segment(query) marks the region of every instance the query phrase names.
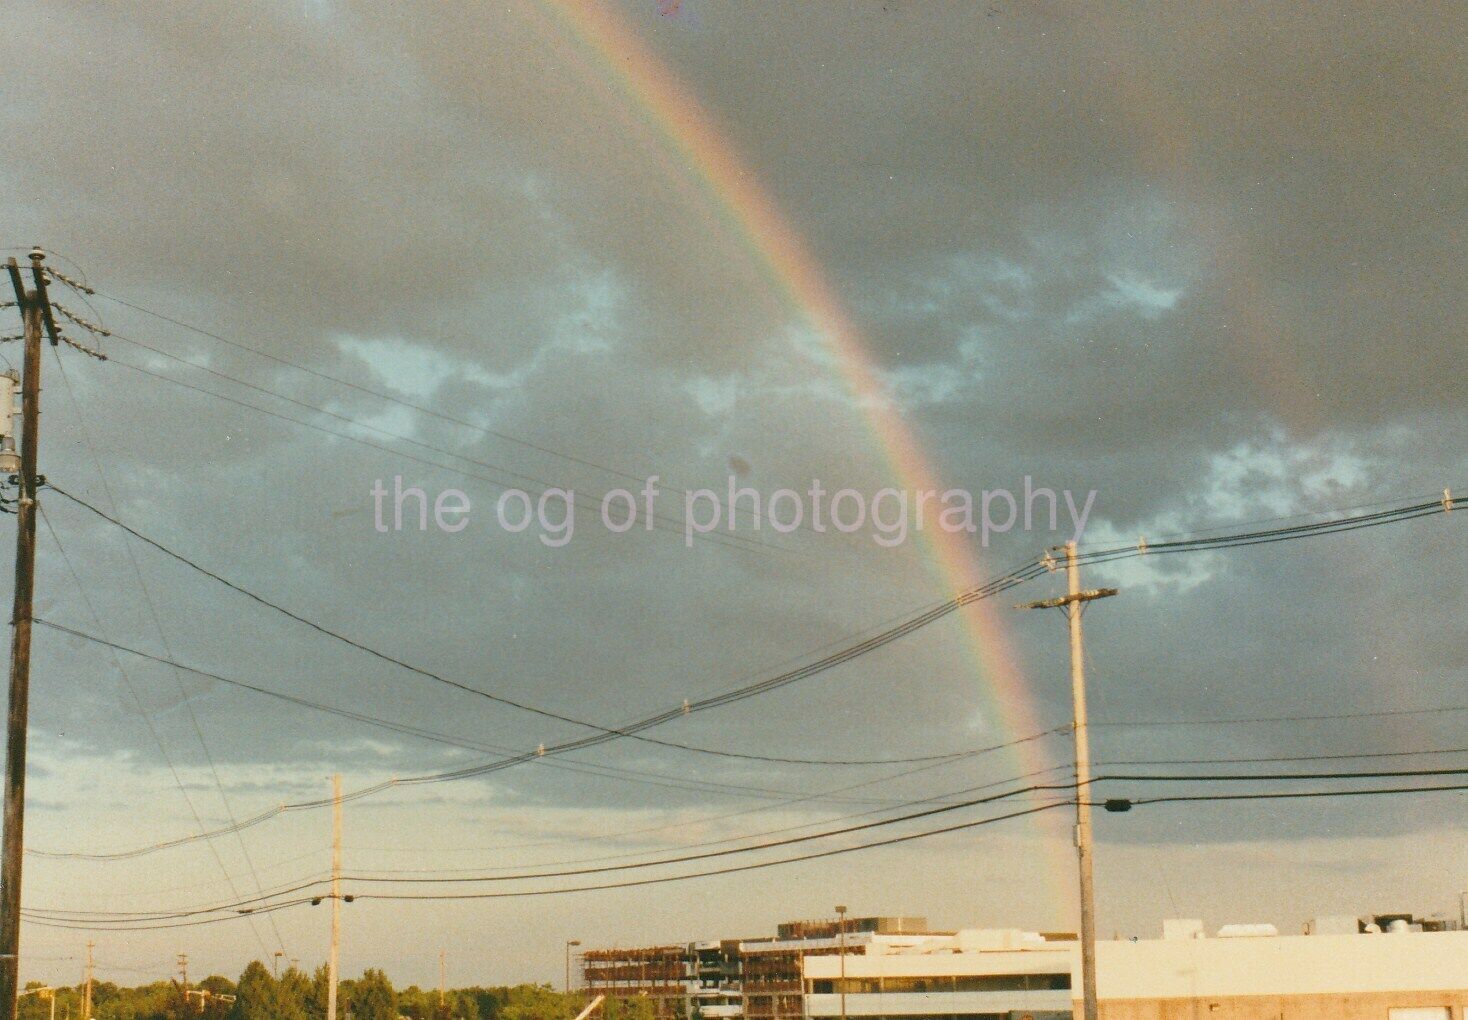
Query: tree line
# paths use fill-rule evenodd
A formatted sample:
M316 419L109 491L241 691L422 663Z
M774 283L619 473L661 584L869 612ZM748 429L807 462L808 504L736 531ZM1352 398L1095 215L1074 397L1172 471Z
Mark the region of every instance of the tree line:
M184 989L178 981L163 981L128 989L109 982L94 982L92 1017L96 1020L325 1020L329 974L324 966L309 975L293 966L277 976L259 960L249 964L236 982L215 974ZM369 968L359 978L340 981L338 1017L348 1020L571 1020L586 1004L581 994L567 995L543 984L447 989L441 1001L438 989L395 988L383 971ZM56 989L55 1016L58 1020L82 1020L83 988L78 986ZM612 1002L599 1020L654 1020L650 1001ZM50 1020L53 1005L47 992L35 992L20 999L20 1020ZM37 982L30 982L27 991L45 987Z

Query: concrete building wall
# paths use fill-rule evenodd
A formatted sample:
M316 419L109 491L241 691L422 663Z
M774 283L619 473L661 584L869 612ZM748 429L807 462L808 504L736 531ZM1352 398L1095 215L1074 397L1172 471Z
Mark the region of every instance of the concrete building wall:
M920 993L847 994L846 999L846 1015L851 1018L876 1017L923 1017L984 1016L1026 1011L1046 1013L1068 1011L1071 1007L1071 993L1067 990L1026 990ZM834 995L807 995L806 1004L808 1018L840 1017L840 996Z
M1099 942L1097 946L1098 994L1103 1001L1184 1000L1262 998L1299 999L1303 997L1420 995L1440 992L1438 1000L1423 1005L1461 1005L1468 996L1468 931L1363 935L1279 936Z
M1445 994L1441 991L1353 993L1345 995L1235 996L1174 999L1120 1000L1100 999L1099 1010L1101 1020L1468 1020L1468 994Z
M1008 1016L1052 1016L1070 1011L1073 942L1048 943L1036 935L1014 932L962 932L887 952L845 957L843 986L841 957L806 958L804 972L810 992L806 998L806 1015L813 1020L842 1015L841 988L846 987L844 1011L853 1020L865 1018Z

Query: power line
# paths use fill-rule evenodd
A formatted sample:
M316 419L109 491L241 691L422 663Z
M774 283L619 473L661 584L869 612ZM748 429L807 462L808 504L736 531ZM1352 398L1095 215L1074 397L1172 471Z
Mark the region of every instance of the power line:
M91 504L53 485L57 492L178 561L232 589L307 626L373 656L446 685L537 714L598 730L597 734L538 750L536 756L594 746L623 736L686 750L693 748L640 735L639 731L703 709L732 703L821 672L889 643L974 601L996 594L1038 575L1045 569L1043 562L1035 564L968 591L871 638L786 673L649 717L625 727L614 729L585 722L499 696L451 680L361 643L308 619L229 580L134 529ZM434 776L430 781L473 777L529 759L529 755ZM352 792L347 799L362 798L400 784L395 780ZM1260 533L1245 533L1209 541L1216 546L1254 540ZM126 852L124 856L151 852L192 840L184 838ZM277 809L245 822L255 825L281 812ZM1300 537L1320 533L1318 528L1284 529L1301 532ZM295 809L325 806L326 801L304 802ZM1330 522L1331 527L1349 526L1350 519ZM1428 512L1445 512L1446 504ZM1362 515L1380 521L1381 514ZM1141 555L1137 550L1128 550L1126 555ZM1268 529L1271 536L1283 529Z
M49 919L43 915L34 916L28 911L23 911L22 915L29 924L40 927L88 931L102 930L107 931L136 931L196 927L249 918L307 904L315 904L321 897L303 897L222 916L201 919L176 921L168 923L129 925L110 925L97 920L89 920L73 923L69 920L60 921Z
M116 296L89 289L87 292L234 348L265 359L282 366L396 405L553 457L639 483L645 481L647 475L639 475L547 447L522 438L498 431L339 377L308 367Z
M457 881L516 881L524 879L566 876L637 869L766 850L878 828L1018 797L1037 790L1074 789L1074 783L1064 787L1028 786L962 802L950 803L909 814L778 841L766 841L756 845L703 854L687 855L631 864L573 871L487 878L433 879L391 879L349 875L347 879L365 882L431 883ZM194 907L167 912L157 911L75 911L51 909L37 912L58 916L145 919L155 920L170 917L202 914L241 907L312 888L323 883L325 879L314 879L276 889L262 896L234 901L214 907ZM1048 769L1018 777L996 781L969 788L976 790L1007 784L1054 770ZM938 796L911 801L897 809L933 803Z
M1119 720L1091 721L1090 726L1117 728L1183 727L1336 721L1373 718L1385 718L1468 712L1468 705L1451 705L1425 708L1367 711L1347 713L1304 714L1223 718L1155 720Z
M378 659L448 687L545 718L598 731L598 736L557 746L563 750L625 737L686 751L781 764L832 764L836 762L719 751L648 737L640 732L690 714L726 705L803 680L875 650L979 600L993 596L1044 571L1037 563L965 591L879 634L806 665L756 682L671 708L620 727L608 727L476 688L416 665L336 631L228 579L132 527L90 503L52 483L50 488L74 503L197 572L317 632Z
M1206 551L1237 547L1258 545L1345 532L1448 513L1453 507L1453 501L1445 494L1441 499L1419 502L1387 510L1286 527L1265 529L1220 536L1151 543L1141 540L1136 544L1086 552L1079 557L1082 563L1097 564L1144 556Z
M361 883L422 884L500 882L547 878L558 878L634 870L719 858L779 848L861 832L983 805L1050 788L1045 786L1034 785L955 803L948 803L895 817L847 826L841 828L762 842L751 846L728 848L631 863L514 875L484 875L469 877L444 877L412 878L351 875L350 880Z
M316 424L298 419L114 358L113 363L154 379L165 382L299 426L394 456L488 483L503 491L516 487L502 478L473 472L382 445L359 437L325 428ZM117 338L132 343L196 369L366 430L493 470L502 471L545 489L558 488L551 483L427 444L410 438L254 385L137 342L116 333ZM806 551L768 542L744 532L694 532L692 538L746 551L764 550L802 553ZM654 526L664 531L674 529L684 535L683 521L654 513ZM572 501L581 509L600 513L600 504L579 498Z
M1176 759L1154 759L1130 760L1118 759L1094 762L1099 766L1109 767L1143 765L1186 765L1278 763L1343 760L1354 760L1448 755L1468 753L1468 747L1428 749L1388 752L1367 752L1301 755L1289 756L1227 757Z
M1073 801L1059 800L1002 815L843 848L818 852L767 862L762 862L697 873L584 886L543 890L479 892L438 894L393 894L363 893L354 897L359 900L466 900L527 897L568 894L643 886L737 873L834 856L879 847L893 845L969 829L1072 805ZM1398 788L1381 792L1407 794L1425 792L1436 792L1436 788ZM1320 792L1319 796L1331 796L1331 792ZM1466 789L1462 787L1446 787L1442 789Z
M28 851L31 855L67 859L112 860L131 859L195 842L202 839L252 828L287 813L320 808L331 803L329 798L281 804L234 823L203 833L181 837L127 850L103 853L48 851L33 848ZM538 760L540 755L522 755L464 769L389 780L350 792L344 796L343 801L356 801L399 786L418 785L457 780L501 770L527 761ZM970 757L1025 743L1048 734L1040 734L971 751ZM812 794L782 802L786 804L823 798L821 794ZM900 776L883 777L863 785L899 778ZM951 763L946 759L924 767L929 768Z
M468 900L549 896L662 884L744 872L829 857L961 831L1072 805L1072 800L1056 800L1001 815L879 840L784 858L684 874L548 889L439 893L367 893L350 895L351 900L421 901ZM142 922L130 915L96 915L87 920L55 916L45 911L27 912L29 921L43 926L84 928L104 926L107 930L145 930L152 928L220 922L254 914L320 901L326 897L316 896L280 902L244 911L250 901L196 910L161 913ZM1443 784L1428 786L1225 794L1186 794L1132 801L1116 799L1095 802L1094 806L1126 810L1118 805L1144 805L1164 803L1402 795L1468 790L1468 784ZM177 920L224 911L235 911L224 916L184 921Z
M523 753L430 730L306 699L206 670L52 621L37 618L37 623L55 631L117 651L123 652L213 681L306 708L457 748L501 754ZM916 756L873 759L777 759L782 764L833 766L872 766L958 760L976 753L976 748L958 751ZM591 763L576 762L589 768L640 774L633 770L621 770ZM735 752L715 752L700 748L700 752L735 757L747 757ZM760 761L775 761L767 756L757 756ZM729 787L731 784L709 783L717 787ZM536 757L543 761L546 756L537 753ZM773 791L786 796L787 791ZM708 782L699 780L686 780L690 782Z
M193 731L198 742L226 815L232 825L237 821L211 750L205 737L192 703L178 670L171 670ZM117 503L102 462L92 441L86 418L58 351L53 346L53 353L79 424L84 445L88 450L108 501L115 511ZM130 538L124 535L122 540L131 568L143 597L143 602L165 655L172 658L170 645L151 592L142 573ZM237 831L236 835L240 852L257 890L263 887L252 856L242 834ZM281 951L287 952L280 929L271 916L270 925ZM67 317L90 329L105 331L61 308ZM59 548L61 540L48 520L48 530Z
M1222 782L1245 781L1253 782L1311 780L1343 780L1377 778L1436 777L1468 775L1468 768L1440 768L1436 769L1415 769L1338 772L1257 773L1238 774L1220 773L1196 774L1134 774L1118 773L1096 776L1090 782ZM1070 787L1052 787L1056 789L1075 788L1073 783Z
M702 815L689 820L620 831L616 837L622 839L696 826L701 827L739 817L764 813L815 801L821 797L844 793L905 778L953 764L945 761L916 766L896 773L801 796L791 800L714 814ZM355 849L400 852L491 852L503 850L528 849L571 842L603 842L609 837L599 836L500 845L450 848L360 847ZM986 784L954 791L945 796L958 796L1007 782L1019 781L1056 771L1058 767L1051 767ZM997 751L1040 740L1062 731L1053 729L993 746L984 751ZM856 815L835 816L813 824L824 824L894 809L889 806ZM811 826L792 826L792 830ZM925 803L926 799L913 803Z
M1095 776L1084 784L1032 784L981 797L944 804L888 818L750 845L613 865L509 875L502 874L447 877L407 877L347 875L344 879L361 884L401 884L422 885L500 883L624 872L756 853L859 833L1003 801L1033 793L1063 791L1074 795L1080 786L1114 782L1205 782L1236 781L1259 782L1442 777L1468 775L1468 768L1447 769L1381 770L1370 771L1227 774L1111 774ZM44 913L153 919L191 914L206 914L251 904L311 887L306 885L217 907L202 907L183 912L148 914L140 912L82 912L50 911ZM1219 795L1211 799L1257 799L1259 794ZM1395 787L1396 792L1421 792L1435 787ZM1212 795L1199 795L1190 799L1207 799ZM1129 802L1133 803L1158 802L1153 799Z
M992 803L1043 788L1027 787L964 802L854 826L744 847L620 865L521 875L457 878L380 878L346 875L342 880L364 883L425 884L499 882L620 872L758 852L851 834ZM157 920L214 913L265 902L278 896L304 891L320 884L319 880L279 890L257 897L239 899L223 905L191 908L169 912L34 910L36 916L103 919Z
M168 770L183 799L199 831L195 839L205 842L232 895L239 896L234 882L213 839L192 799L151 715L147 710L130 675L115 656L114 663L149 733L158 747ZM101 623L91 598L65 547L61 542L51 523L44 505L38 502L41 520L46 527L68 572L76 586L89 613L100 629ZM263 937L252 922L251 928L263 951L270 952Z
M1334 790L1250 792L1252 793L1179 795L1137 799L1114 798L1107 801L1095 802L1094 806L1101 806L1113 811L1126 811L1129 807L1170 803L1242 801L1292 799L1305 799L1409 794L1463 791L1468 790L1468 784L1441 784L1426 786L1404 787L1383 787L1360 789Z
M462 749L504 755L524 755L515 750L460 738L342 708L313 701L205 670L50 621L37 618L38 625L114 650L119 651L209 680L313 710L432 742ZM534 754L534 763L581 773L703 793L724 792L742 796L795 797L792 791L672 776L569 759L558 761L547 755ZM980 748L945 754L905 759L887 759L868 761L860 764L896 764L932 761L943 762L956 761L989 750Z
M547 446L455 416L301 364L132 302L61 277L63 281L83 294L98 296L233 348L267 360L279 365L437 419L538 453L602 472L617 478L642 484L651 476L648 472L641 475ZM119 334L118 338L215 375L222 375ZM669 483L686 497L690 492L689 488L670 479ZM256 390L260 388L229 376L221 376ZM282 399L292 400L268 389L264 391ZM773 548L787 548L766 543L758 543ZM724 508L724 501L719 499L719 505Z
M856 813L825 818L815 821L717 839L678 845L676 849L685 850L724 845L799 830L906 808L923 804L946 802L954 797L1049 774L1070 766L1057 765L907 802L901 805L880 807ZM642 856L648 850L637 850L622 853L515 865L425 869L391 868L375 868L369 870L375 874L447 874L451 872L497 872L521 870L532 867L544 867L622 859Z
M1068 801L1057 801L939 829L909 834L853 846L836 848L792 857L725 868L712 871L571 888L483 893L418 894L353 894L353 900L476 899L552 895L657 884L755 870L803 861L830 857L979 827L1068 805ZM260 909L279 909L326 898L322 897L303 897L299 899ZM202 913L217 913L222 910L238 910L239 904L229 904ZM37 923L51 920L44 912L36 912ZM180 912L165 916L181 918L191 916L191 912ZM133 927L109 926L108 930L138 930ZM88 922L107 924L104 919ZM131 924L127 919L120 919L122 924ZM215 920L228 920L232 917L222 917Z

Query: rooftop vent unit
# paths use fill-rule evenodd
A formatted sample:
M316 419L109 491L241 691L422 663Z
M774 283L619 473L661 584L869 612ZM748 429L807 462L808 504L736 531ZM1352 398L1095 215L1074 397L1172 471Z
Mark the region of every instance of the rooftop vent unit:
M1224 925L1218 931L1218 938L1274 937L1278 935L1278 930L1275 925L1266 923L1241 923Z

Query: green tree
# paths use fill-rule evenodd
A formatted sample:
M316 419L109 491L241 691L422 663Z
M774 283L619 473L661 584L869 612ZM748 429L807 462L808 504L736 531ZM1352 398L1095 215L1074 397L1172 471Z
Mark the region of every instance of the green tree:
M289 1015L307 1017L312 1016L309 1006L313 991L312 981L300 970L292 966L281 975L278 982L278 991L283 1005L294 1012Z
M314 1020L325 1018L327 1012L329 989L329 967L323 964L314 971L311 977L306 998L306 1007L307 1015Z
M383 971L369 967L358 981L353 983L350 1003L354 1020L398 1020L397 998L392 985Z
M230 1020L307 1020L303 998L298 999L288 989L283 989L262 962L254 961L246 968L239 981L236 993L237 998L229 1015Z
M584 1004L580 996L575 995L569 996L555 990L549 985L527 985L510 988L505 1002L495 1015L497 1020L569 1020L577 1014Z
M602 1020L653 1020L656 1012L650 999L644 996L626 998L610 998L605 1001L602 1008ZM577 1013L582 1004L578 1002ZM569 1015L575 1017L574 1012Z

